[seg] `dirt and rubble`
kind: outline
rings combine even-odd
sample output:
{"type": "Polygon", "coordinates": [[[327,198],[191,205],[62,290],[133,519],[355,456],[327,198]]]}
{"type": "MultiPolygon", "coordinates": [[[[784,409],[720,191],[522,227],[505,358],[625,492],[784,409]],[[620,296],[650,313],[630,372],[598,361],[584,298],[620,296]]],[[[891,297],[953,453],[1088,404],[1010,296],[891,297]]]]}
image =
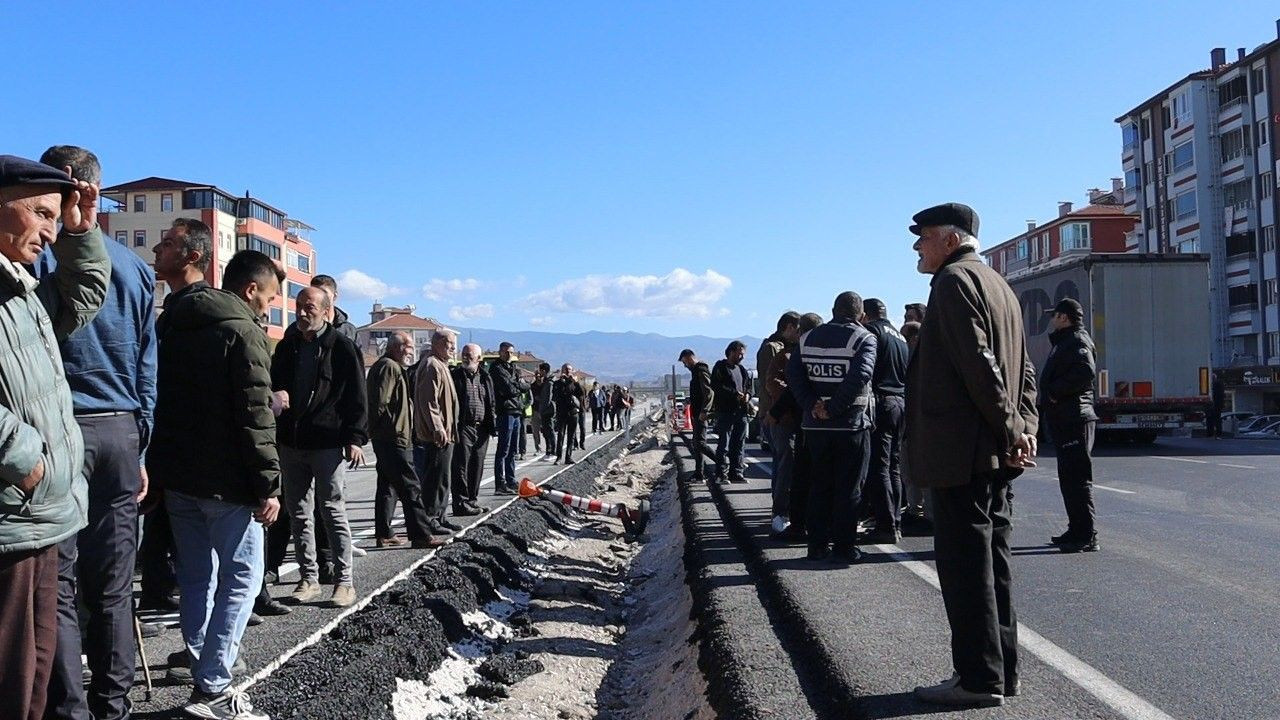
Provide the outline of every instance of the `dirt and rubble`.
{"type": "Polygon", "coordinates": [[[586,459],[550,482],[548,487],[631,506],[645,497],[652,501],[652,519],[641,538],[625,538],[619,519],[577,512],[543,500],[520,501],[437,553],[410,576],[349,617],[319,643],[297,655],[253,689],[255,704],[275,718],[385,718],[398,720],[506,718],[528,720],[571,718],[713,718],[700,671],[683,560],[684,546],[675,473],[667,457],[665,434],[658,426],[639,431],[631,442],[586,459]]]}

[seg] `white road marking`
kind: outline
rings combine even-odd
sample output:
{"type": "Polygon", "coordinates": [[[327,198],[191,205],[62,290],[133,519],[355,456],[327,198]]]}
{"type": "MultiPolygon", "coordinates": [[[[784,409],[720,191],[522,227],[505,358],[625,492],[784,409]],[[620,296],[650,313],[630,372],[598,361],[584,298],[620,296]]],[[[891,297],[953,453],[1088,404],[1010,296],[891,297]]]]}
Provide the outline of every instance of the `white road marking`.
{"type": "Polygon", "coordinates": [[[1249,469],[1253,470],[1258,468],[1253,466],[1236,464],[1224,463],[1218,463],[1220,466],[1225,467],[1241,469],[1249,469]]]}
{"type": "MultiPolygon", "coordinates": [[[[1061,674],[1129,720],[1174,720],[1171,716],[1109,678],[1086,663],[1019,622],[1018,626],[1019,644],[1061,674]]],[[[913,573],[935,588],[940,590],[940,584],[935,570],[923,562],[912,559],[896,545],[876,545],[879,551],[892,557],[913,573]]]]}
{"type": "MultiPolygon", "coordinates": [[[[299,652],[317,642],[335,628],[343,620],[367,606],[375,598],[398,582],[408,577],[418,568],[436,555],[438,549],[431,549],[406,568],[388,580],[372,592],[341,612],[302,641],[279,655],[271,662],[236,687],[240,691],[246,690],[270,675],[299,652]]],[[[468,533],[471,529],[482,526],[483,522],[476,522],[453,535],[448,543],[454,542],[468,533]]],[[[485,516],[492,517],[520,498],[514,495],[485,516]]],[[[536,484],[540,486],[550,481],[573,466],[565,466],[536,484]]],[[[611,438],[582,455],[584,460],[610,443],[611,438]]],[[[526,465],[534,461],[526,461],[526,465]]]]}
{"type": "Polygon", "coordinates": [[[1201,464],[1209,464],[1208,461],[1177,457],[1152,455],[1147,457],[1190,463],[1201,464]]]}
{"type": "Polygon", "coordinates": [[[1095,482],[1093,485],[1095,488],[1123,494],[1137,494],[1135,491],[1125,490],[1111,487],[1099,484],[1095,482]]]}

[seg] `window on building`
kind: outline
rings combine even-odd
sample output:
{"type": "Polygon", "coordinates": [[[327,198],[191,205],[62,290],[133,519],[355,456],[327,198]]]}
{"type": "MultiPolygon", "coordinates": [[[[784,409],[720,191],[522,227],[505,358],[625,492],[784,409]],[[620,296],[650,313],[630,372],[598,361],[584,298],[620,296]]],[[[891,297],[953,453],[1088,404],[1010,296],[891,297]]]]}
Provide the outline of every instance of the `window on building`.
{"type": "Polygon", "coordinates": [[[134,230],[134,247],[145,247],[147,244],[147,230],[134,230]]]}
{"type": "Polygon", "coordinates": [[[1144,227],[1149,230],[1155,228],[1154,212],[1154,208],[1149,207],[1144,210],[1144,227]]]}
{"type": "Polygon", "coordinates": [[[1218,85],[1219,104],[1220,109],[1224,109],[1235,105],[1244,104],[1248,94],[1246,75],[1242,74],[1231,80],[1218,85]]]}
{"type": "Polygon", "coordinates": [[[146,212],[146,198],[145,194],[134,194],[133,211],[136,212],[146,212]]]}
{"type": "Polygon", "coordinates": [[[173,195],[170,193],[165,193],[161,195],[161,212],[173,212],[173,195]]]}
{"type": "Polygon", "coordinates": [[[278,245],[259,236],[254,234],[239,234],[237,237],[237,248],[241,250],[253,250],[264,253],[274,260],[279,260],[281,257],[281,249],[278,245]]]}
{"type": "Polygon", "coordinates": [[[1140,190],[1142,182],[1141,168],[1136,167],[1125,172],[1125,185],[1127,189],[1135,192],[1140,190]]]}
{"type": "Polygon", "coordinates": [[[1256,123],[1256,128],[1255,135],[1256,145],[1260,147],[1268,143],[1268,120],[1264,120],[1256,123]]]}
{"type": "Polygon", "coordinates": [[[1041,249],[1041,257],[1046,259],[1050,257],[1050,238],[1048,234],[1044,233],[1039,238],[1039,242],[1041,249]]]}
{"type": "Polygon", "coordinates": [[[1060,251],[1064,253],[1071,250],[1090,249],[1090,223],[1067,223],[1060,228],[1060,251]]]}
{"type": "Polygon", "coordinates": [[[1269,359],[1277,357],[1280,353],[1280,332],[1267,332],[1268,354],[1269,359]]]}
{"type": "Polygon", "coordinates": [[[1026,259],[1028,256],[1028,241],[1024,239],[1017,242],[1016,247],[1016,258],[1020,260],[1026,259]]]}
{"type": "Polygon", "coordinates": [[[1249,134],[1248,125],[1226,133],[1221,136],[1221,162],[1226,163],[1252,153],[1252,145],[1249,134]]]}
{"type": "Polygon", "coordinates": [[[1251,75],[1251,90],[1254,95],[1261,93],[1265,90],[1265,69],[1262,67],[1252,68],[1251,75]]]}
{"type": "Polygon", "coordinates": [[[1200,252],[1200,245],[1197,237],[1194,237],[1182,240],[1174,247],[1175,252],[1181,254],[1192,254],[1200,252]]]}
{"type": "Polygon", "coordinates": [[[1149,139],[1151,134],[1151,123],[1149,117],[1143,117],[1140,121],[1140,139],[1145,140],[1149,139]]]}
{"type": "Polygon", "coordinates": [[[1223,185],[1224,206],[1239,209],[1249,208],[1253,205],[1252,178],[1246,178],[1223,185]]]}
{"type": "Polygon", "coordinates": [[[287,326],[293,326],[296,322],[296,312],[290,310],[287,314],[287,326]]]}
{"type": "Polygon", "coordinates": [[[1173,214],[1179,220],[1190,218],[1196,216],[1197,212],[1197,205],[1196,196],[1194,191],[1189,191],[1179,195],[1172,201],[1173,207],[1173,214]]]}
{"type": "Polygon", "coordinates": [[[296,283],[292,281],[286,281],[288,294],[289,297],[296,300],[300,292],[307,286],[296,283]]]}
{"type": "Polygon", "coordinates": [[[1194,159],[1194,146],[1192,141],[1188,141],[1174,147],[1173,151],[1167,156],[1167,160],[1168,166],[1167,171],[1171,173],[1180,171],[1193,165],[1194,159]]]}
{"type": "Polygon", "coordinates": [[[276,307],[271,307],[269,310],[269,324],[273,326],[283,326],[284,320],[284,312],[282,308],[276,307]]]}
{"type": "Polygon", "coordinates": [[[1168,131],[1171,126],[1171,115],[1170,108],[1166,105],[1161,105],[1162,129],[1168,131]]]}
{"type": "Polygon", "coordinates": [[[1263,252],[1274,252],[1276,249],[1276,229],[1274,225],[1262,227],[1262,236],[1263,252]]]}
{"type": "Polygon", "coordinates": [[[1262,199],[1266,199],[1272,197],[1274,185],[1273,178],[1273,173],[1269,171],[1260,174],[1259,179],[1259,194],[1262,199]]]}
{"type": "Polygon", "coordinates": [[[1228,294],[1229,304],[1234,312],[1239,309],[1246,309],[1257,306],[1257,293],[1258,287],[1254,284],[1243,285],[1228,287],[1228,294]]]}
{"type": "Polygon", "coordinates": [[[124,230],[119,230],[115,232],[115,240],[122,245],[128,246],[128,232],[124,230]]]}
{"type": "Polygon", "coordinates": [[[1244,255],[1253,256],[1256,252],[1256,237],[1252,230],[1228,235],[1225,239],[1225,246],[1227,257],[1244,255]]]}
{"type": "Polygon", "coordinates": [[[1277,304],[1277,281],[1275,278],[1264,281],[1264,301],[1267,306],[1269,306],[1277,304]]]}
{"type": "Polygon", "coordinates": [[[1137,145],[1139,141],[1139,132],[1137,126],[1133,124],[1126,124],[1122,126],[1122,134],[1123,150],[1128,151],[1134,149],[1137,145]]]}
{"type": "Polygon", "coordinates": [[[1172,114],[1176,125],[1184,125],[1190,122],[1192,118],[1192,113],[1190,99],[1190,90],[1177,94],[1172,99],[1172,114]]]}
{"type": "Polygon", "coordinates": [[[307,274],[311,274],[310,265],[310,254],[301,253],[292,249],[287,249],[287,262],[288,266],[307,274]]]}

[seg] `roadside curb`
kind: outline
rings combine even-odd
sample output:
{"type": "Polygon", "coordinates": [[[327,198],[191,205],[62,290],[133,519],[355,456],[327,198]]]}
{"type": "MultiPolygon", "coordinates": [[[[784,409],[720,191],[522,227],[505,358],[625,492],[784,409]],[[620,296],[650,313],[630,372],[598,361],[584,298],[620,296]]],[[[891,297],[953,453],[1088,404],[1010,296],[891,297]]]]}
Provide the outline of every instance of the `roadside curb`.
{"type": "Polygon", "coordinates": [[[719,485],[706,485],[690,480],[692,460],[686,437],[672,435],[671,452],[679,471],[678,480],[686,538],[686,572],[693,597],[700,644],[700,664],[708,682],[710,704],[721,717],[754,719],[777,718],[861,718],[857,692],[837,674],[835,661],[822,650],[822,645],[802,611],[768,565],[745,525],[728,504],[719,485]],[[769,636],[762,644],[759,637],[742,637],[749,629],[735,618],[743,608],[730,609],[725,584],[714,576],[714,565],[725,565],[724,551],[732,549],[754,588],[753,594],[769,636]],[[717,526],[733,547],[716,541],[709,529],[717,526]],[[714,554],[722,556],[718,562],[711,562],[714,554]]]}

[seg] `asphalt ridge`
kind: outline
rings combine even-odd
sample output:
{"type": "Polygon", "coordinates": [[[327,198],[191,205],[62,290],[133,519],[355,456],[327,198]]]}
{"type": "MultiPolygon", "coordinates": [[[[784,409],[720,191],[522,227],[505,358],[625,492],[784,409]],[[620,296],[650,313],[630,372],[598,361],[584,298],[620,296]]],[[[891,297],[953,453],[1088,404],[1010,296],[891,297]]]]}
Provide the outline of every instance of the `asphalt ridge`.
{"type": "MultiPolygon", "coordinates": [[[[499,588],[527,590],[527,579],[519,570],[532,544],[562,526],[571,511],[546,501],[517,501],[434,554],[408,576],[372,599],[365,607],[341,620],[327,636],[294,656],[252,688],[255,706],[278,719],[336,720],[348,718],[392,719],[391,700],[397,678],[423,680],[447,658],[449,645],[472,638],[472,630],[465,625],[462,616],[500,599],[499,588]]],[[[587,493],[610,462],[626,444],[621,434],[593,454],[557,475],[547,486],[576,493],[587,493]]]]}

